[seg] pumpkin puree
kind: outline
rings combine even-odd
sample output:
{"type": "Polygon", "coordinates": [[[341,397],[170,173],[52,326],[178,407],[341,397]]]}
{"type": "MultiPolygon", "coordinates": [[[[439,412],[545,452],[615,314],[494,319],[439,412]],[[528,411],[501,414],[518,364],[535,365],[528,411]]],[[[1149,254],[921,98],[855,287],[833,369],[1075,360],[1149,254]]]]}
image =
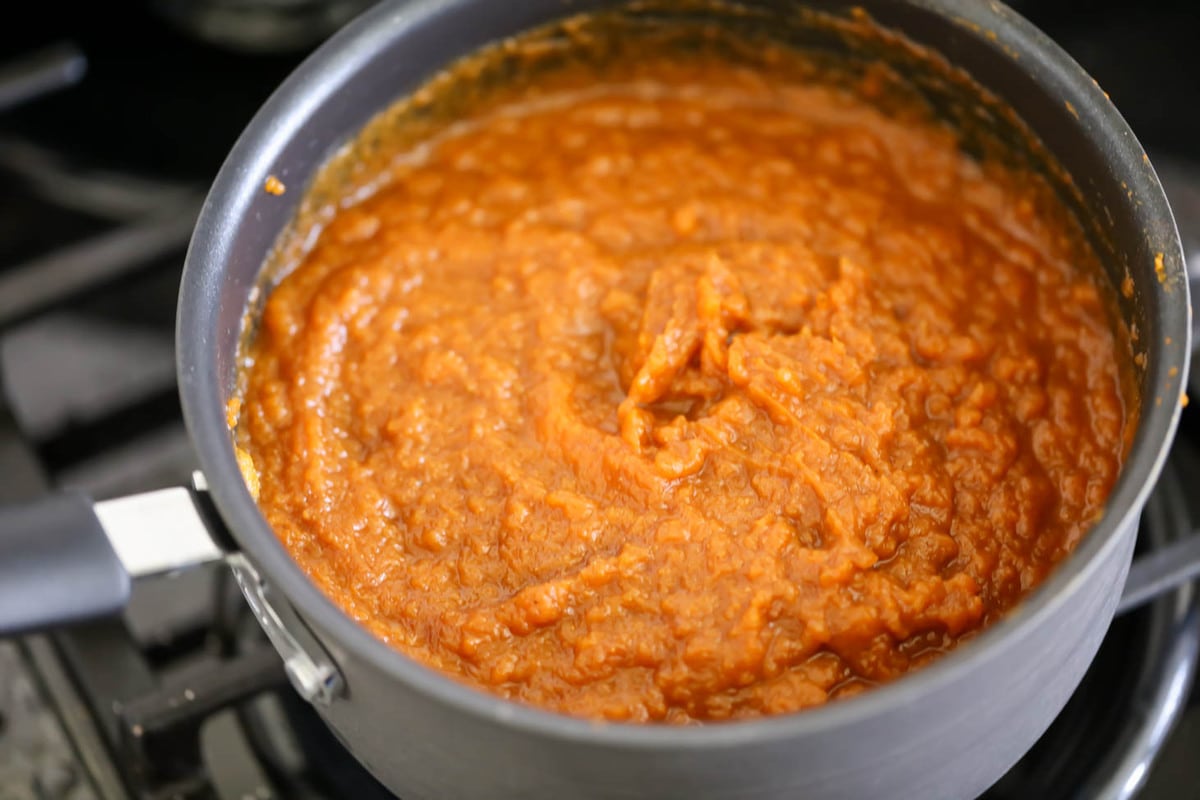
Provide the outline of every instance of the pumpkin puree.
{"type": "Polygon", "coordinates": [[[890,680],[922,665],[997,618],[1046,577],[1099,517],[1119,469],[1126,422],[1111,325],[1080,236],[1063,215],[1044,215],[1029,181],[962,154],[950,129],[898,121],[842,88],[782,81],[712,59],[647,58],[626,80],[559,82],[450,127],[399,162],[389,180],[366,198],[345,204],[267,301],[246,371],[237,439],[261,485],[259,503],[284,544],[319,586],[374,634],[415,659],[479,688],[546,709],[598,719],[684,723],[795,712],[890,680]]]}

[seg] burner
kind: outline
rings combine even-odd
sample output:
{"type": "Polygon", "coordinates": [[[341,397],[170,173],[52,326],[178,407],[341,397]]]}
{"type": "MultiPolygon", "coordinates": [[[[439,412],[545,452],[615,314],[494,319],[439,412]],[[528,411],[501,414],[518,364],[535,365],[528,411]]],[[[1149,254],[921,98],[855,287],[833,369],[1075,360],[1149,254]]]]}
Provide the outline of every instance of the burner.
{"type": "Polygon", "coordinates": [[[369,772],[348,754],[338,740],[310,706],[292,692],[278,692],[242,709],[240,719],[274,781],[281,787],[280,797],[301,799],[350,798],[357,800],[391,800],[396,797],[371,776],[369,772]]]}

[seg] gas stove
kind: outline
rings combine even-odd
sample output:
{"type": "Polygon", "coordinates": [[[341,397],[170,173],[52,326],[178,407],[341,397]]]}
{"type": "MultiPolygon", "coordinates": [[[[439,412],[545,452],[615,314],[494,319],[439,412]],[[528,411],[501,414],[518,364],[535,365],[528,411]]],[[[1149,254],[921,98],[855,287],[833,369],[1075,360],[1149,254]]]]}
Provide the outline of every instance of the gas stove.
{"type": "MultiPolygon", "coordinates": [[[[68,15],[46,3],[0,31],[0,503],[28,499],[59,485],[83,488],[99,499],[185,483],[195,467],[176,398],[173,358],[175,296],[186,243],[207,186],[237,135],[261,102],[312,47],[367,1],[144,0],[125,4],[83,4],[68,15]]],[[[246,800],[392,797],[351,758],[291,686],[226,569],[209,567],[136,584],[131,605],[121,617],[0,642],[0,800],[246,800]]],[[[1200,693],[1191,690],[1200,650],[1200,591],[1186,586],[1115,622],[1088,676],[1060,717],[1026,758],[985,795],[989,798],[1179,798],[1200,795],[1200,693]]],[[[1190,46],[1191,20],[1188,4],[1096,2],[1083,17],[1068,2],[1030,1],[1016,5],[1076,56],[1109,92],[1152,153],[1184,232],[1193,266],[1200,272],[1200,55],[1190,46]]],[[[1200,408],[1192,404],[1166,472],[1144,516],[1138,547],[1144,552],[1190,534],[1200,520],[1200,501],[1189,488],[1200,472],[1200,408]]]]}

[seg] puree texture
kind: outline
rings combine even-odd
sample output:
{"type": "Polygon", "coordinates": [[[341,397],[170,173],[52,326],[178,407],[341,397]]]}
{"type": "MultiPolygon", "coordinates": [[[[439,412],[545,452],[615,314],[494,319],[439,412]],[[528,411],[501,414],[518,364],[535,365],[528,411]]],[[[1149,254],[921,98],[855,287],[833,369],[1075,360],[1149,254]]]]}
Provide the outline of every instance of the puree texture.
{"type": "Polygon", "coordinates": [[[421,143],[371,195],[343,206],[267,300],[247,359],[236,436],[270,525],[318,586],[373,633],[418,661],[481,689],[546,709],[595,719],[688,723],[794,712],[886,682],[924,664],[1001,616],[1042,580],[1097,520],[1120,467],[1126,423],[1112,326],[1093,273],[1095,261],[1064,212],[1047,213],[1040,183],[962,154],[948,128],[896,121],[844,88],[781,81],[711,59],[648,58],[631,78],[532,88],[421,143]]]}

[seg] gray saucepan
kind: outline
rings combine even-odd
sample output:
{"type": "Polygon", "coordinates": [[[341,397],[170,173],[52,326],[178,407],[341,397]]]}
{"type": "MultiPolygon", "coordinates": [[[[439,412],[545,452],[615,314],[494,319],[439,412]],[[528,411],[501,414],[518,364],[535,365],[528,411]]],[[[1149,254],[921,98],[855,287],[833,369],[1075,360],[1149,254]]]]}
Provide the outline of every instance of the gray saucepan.
{"type": "MultiPolygon", "coordinates": [[[[1118,608],[1129,571],[1139,516],[1162,466],[1177,424],[1189,360],[1190,312],[1183,256],[1171,212],[1149,161],[1125,122],[1095,82],[1046,36],[1000,3],[953,0],[811,0],[804,4],[838,16],[863,8],[877,23],[941,55],[1014,110],[1071,179],[1075,209],[1094,239],[1114,288],[1128,275],[1135,291],[1112,293],[1143,357],[1135,379],[1143,401],[1139,427],[1103,518],[1050,578],[1007,617],[933,665],[873,691],[811,711],[761,720],[688,727],[600,724],[540,711],[467,688],[392,650],[346,616],[309,581],[269,528],[241,478],[224,415],[234,385],[240,331],[266,257],[295,213],[302,190],[327,158],[377,113],[454,60],[487,43],[583,11],[615,5],[603,0],[417,0],[380,3],[341,31],[306,60],[269,99],[236,143],[211,190],[194,232],[182,281],[177,330],[179,385],[186,419],[203,471],[193,486],[94,504],[79,495],[57,495],[31,506],[0,510],[0,632],[17,632],[117,610],[128,596],[130,577],[220,558],[229,564],[294,683],[348,748],[381,782],[402,798],[691,798],[971,798],[986,789],[1033,745],[1079,683],[1118,608]],[[267,175],[279,176],[290,189],[280,197],[262,190],[267,175]]],[[[1125,596],[1129,605],[1196,570],[1200,549],[1196,537],[1153,561],[1137,564],[1125,596]]],[[[782,15],[799,4],[741,1],[750,14],[782,15]]]]}

